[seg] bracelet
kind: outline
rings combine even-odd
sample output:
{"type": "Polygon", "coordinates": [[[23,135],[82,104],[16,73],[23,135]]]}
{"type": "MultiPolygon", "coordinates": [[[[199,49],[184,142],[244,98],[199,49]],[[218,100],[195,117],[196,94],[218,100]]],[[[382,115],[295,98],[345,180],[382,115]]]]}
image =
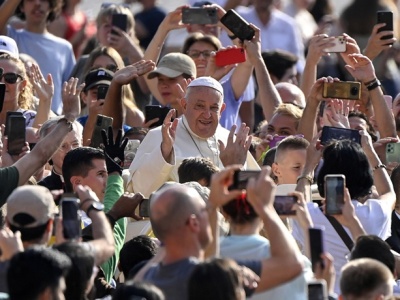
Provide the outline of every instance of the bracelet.
{"type": "Polygon", "coordinates": [[[112,228],[114,228],[116,221],[117,220],[108,213],[105,214],[112,228]]]}
{"type": "Polygon", "coordinates": [[[57,124],[62,123],[60,122],[65,121],[68,126],[70,133],[73,129],[73,123],[66,118],[67,117],[64,117],[60,118],[57,122],[57,124]]]}
{"type": "Polygon", "coordinates": [[[385,165],[381,163],[382,164],[378,164],[378,165],[374,167],[374,171],[382,168],[383,169],[387,169],[386,165],[385,165]]]}
{"type": "Polygon", "coordinates": [[[373,80],[366,82],[364,82],[364,85],[367,86],[371,84],[377,80],[377,78],[374,78],[373,80]]]}
{"type": "Polygon", "coordinates": [[[370,91],[380,86],[381,86],[381,82],[377,79],[375,79],[375,80],[367,85],[367,90],[370,91]]]}
{"type": "Polygon", "coordinates": [[[314,181],[312,176],[310,175],[302,175],[298,177],[297,178],[297,184],[300,180],[305,179],[311,184],[309,185],[312,185],[314,181]]]}

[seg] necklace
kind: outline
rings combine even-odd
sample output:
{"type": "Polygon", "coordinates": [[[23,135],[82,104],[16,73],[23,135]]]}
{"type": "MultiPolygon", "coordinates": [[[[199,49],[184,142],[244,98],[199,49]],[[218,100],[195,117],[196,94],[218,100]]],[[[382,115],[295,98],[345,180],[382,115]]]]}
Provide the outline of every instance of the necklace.
{"type": "MultiPolygon", "coordinates": [[[[199,153],[200,153],[201,157],[206,158],[201,151],[195,140],[190,132],[187,127],[185,123],[182,118],[182,123],[186,131],[190,137],[192,141],[199,153]]],[[[217,151],[216,156],[216,162],[213,158],[213,162],[215,166],[219,167],[219,152],[218,145],[215,134],[214,135],[214,141],[217,148],[216,147],[217,151]]],[[[212,151],[212,150],[209,145],[210,150],[212,151]]]]}

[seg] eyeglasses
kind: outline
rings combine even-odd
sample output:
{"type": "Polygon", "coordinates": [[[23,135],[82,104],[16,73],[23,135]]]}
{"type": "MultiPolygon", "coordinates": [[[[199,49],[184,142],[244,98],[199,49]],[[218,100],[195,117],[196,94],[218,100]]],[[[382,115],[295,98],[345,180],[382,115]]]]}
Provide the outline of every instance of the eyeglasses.
{"type": "Polygon", "coordinates": [[[188,53],[187,54],[192,58],[197,58],[201,56],[199,55],[203,55],[203,57],[208,58],[210,57],[212,51],[208,50],[202,51],[194,50],[190,50],[186,52],[188,53]]]}
{"type": "Polygon", "coordinates": [[[3,79],[4,77],[4,81],[7,83],[11,84],[15,84],[19,77],[22,81],[23,79],[24,78],[20,75],[15,73],[5,73],[0,76],[0,81],[2,77],[3,79]]]}

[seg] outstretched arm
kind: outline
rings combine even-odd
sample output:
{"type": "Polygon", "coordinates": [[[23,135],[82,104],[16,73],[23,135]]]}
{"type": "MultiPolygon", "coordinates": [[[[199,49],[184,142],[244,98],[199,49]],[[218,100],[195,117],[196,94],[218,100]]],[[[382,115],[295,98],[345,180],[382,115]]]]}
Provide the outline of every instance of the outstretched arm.
{"type": "Polygon", "coordinates": [[[10,18],[14,13],[16,9],[21,2],[21,0],[7,0],[3,2],[3,3],[0,7],[0,17],[1,15],[0,22],[0,34],[2,35],[6,35],[7,33],[7,23],[10,18]]]}

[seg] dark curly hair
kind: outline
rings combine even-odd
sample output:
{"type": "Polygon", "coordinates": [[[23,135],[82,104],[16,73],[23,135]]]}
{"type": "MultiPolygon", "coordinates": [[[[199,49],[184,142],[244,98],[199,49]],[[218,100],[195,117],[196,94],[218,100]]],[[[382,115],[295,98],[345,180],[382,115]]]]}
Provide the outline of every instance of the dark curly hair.
{"type": "MultiPolygon", "coordinates": [[[[47,18],[47,22],[51,22],[54,21],[61,12],[62,11],[63,1],[61,0],[48,0],[50,7],[50,12],[47,18]]],[[[22,0],[20,4],[18,6],[14,14],[22,20],[25,20],[25,14],[21,9],[23,6],[25,0],[22,0]]]]}
{"type": "Polygon", "coordinates": [[[323,154],[323,165],[317,177],[318,190],[321,196],[324,197],[324,177],[328,174],[343,174],[346,178],[346,186],[348,189],[352,199],[357,199],[365,196],[370,193],[373,182],[373,178],[371,169],[366,155],[359,144],[349,140],[335,140],[325,147],[323,154]]]}

